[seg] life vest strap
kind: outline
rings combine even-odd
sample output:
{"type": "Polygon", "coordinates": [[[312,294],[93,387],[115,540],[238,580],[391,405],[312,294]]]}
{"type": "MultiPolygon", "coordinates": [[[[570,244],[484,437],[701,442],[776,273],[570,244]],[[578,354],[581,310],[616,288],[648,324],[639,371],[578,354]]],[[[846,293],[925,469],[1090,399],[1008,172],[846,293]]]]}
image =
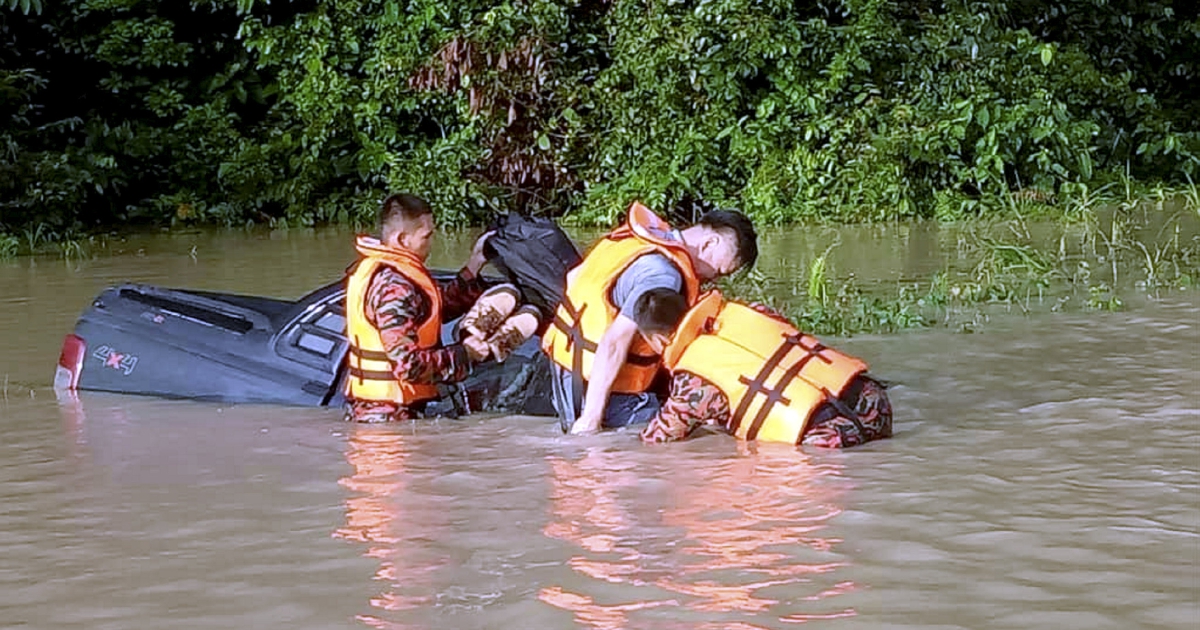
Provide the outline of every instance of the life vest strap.
{"type": "Polygon", "coordinates": [[[583,350],[593,352],[598,348],[596,343],[583,337],[578,320],[573,324],[569,323],[556,314],[553,320],[552,324],[567,336],[567,344],[571,347],[581,347],[583,350]]]}
{"type": "MultiPolygon", "coordinates": [[[[784,337],[783,341],[768,360],[754,379],[739,375],[739,381],[748,387],[731,420],[731,429],[736,433],[754,397],[761,392],[766,398],[751,423],[746,435],[746,440],[754,440],[774,405],[780,403],[786,405],[792,402],[782,394],[812,358],[818,358],[827,363],[832,363],[831,359],[820,354],[826,347],[819,342],[810,347],[805,347],[802,343],[802,334],[797,332],[784,337]],[[806,354],[787,369],[773,388],[765,386],[767,379],[794,347],[800,347],[806,354]]],[[[827,389],[821,387],[827,398],[832,398],[827,389]]]]}
{"type": "Polygon", "coordinates": [[[362,381],[366,380],[375,381],[394,381],[396,378],[393,372],[388,371],[366,370],[352,366],[348,366],[347,372],[350,376],[362,381]]]}
{"type": "MultiPolygon", "coordinates": [[[[594,353],[598,346],[595,342],[585,338],[582,331],[582,316],[588,305],[577,309],[573,304],[569,296],[564,295],[560,303],[561,308],[566,311],[573,321],[569,324],[556,313],[551,323],[566,337],[566,346],[571,352],[571,391],[573,410],[569,417],[577,417],[582,411],[584,388],[582,371],[583,365],[583,352],[589,351],[594,353]]],[[[565,424],[562,428],[565,434],[569,429],[565,424]]]]}
{"type": "Polygon", "coordinates": [[[390,359],[386,352],[362,349],[355,345],[351,344],[349,350],[354,356],[364,360],[373,361],[386,361],[390,359]]]}
{"type": "MultiPolygon", "coordinates": [[[[818,353],[826,347],[818,343],[811,348],[806,348],[796,340],[796,345],[806,350],[806,355],[792,365],[781,377],[774,391],[767,393],[767,402],[763,404],[753,421],[747,433],[747,440],[755,439],[771,408],[777,402],[781,402],[786,405],[791,403],[777,392],[783,392],[800,373],[812,358],[817,357],[827,360],[818,353]]],[[[829,398],[827,388],[821,387],[822,392],[829,398]]]]}

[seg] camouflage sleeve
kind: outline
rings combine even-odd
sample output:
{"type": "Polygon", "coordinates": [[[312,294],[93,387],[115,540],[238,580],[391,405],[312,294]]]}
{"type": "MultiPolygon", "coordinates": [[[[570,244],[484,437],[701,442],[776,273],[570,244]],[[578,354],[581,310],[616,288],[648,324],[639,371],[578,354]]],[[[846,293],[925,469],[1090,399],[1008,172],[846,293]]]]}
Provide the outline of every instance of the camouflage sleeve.
{"type": "Polygon", "coordinates": [[[418,332],[420,325],[430,314],[430,300],[409,279],[391,269],[385,267],[373,277],[368,291],[366,308],[368,320],[379,330],[385,351],[393,364],[393,372],[397,379],[415,383],[455,382],[464,379],[470,372],[470,361],[464,347],[458,344],[442,348],[422,349],[418,347],[418,332]]]}
{"type": "Polygon", "coordinates": [[[685,439],[699,427],[706,424],[713,424],[723,427],[728,426],[731,415],[727,396],[713,384],[705,379],[689,372],[680,370],[673,375],[669,397],[657,414],[642,432],[641,437],[644,442],[667,442],[685,439]]]}
{"type": "Polygon", "coordinates": [[[452,279],[439,285],[442,293],[442,316],[443,322],[449,322],[461,316],[467,312],[487,287],[486,283],[478,276],[472,275],[464,268],[452,279]]]}
{"type": "Polygon", "coordinates": [[[869,377],[859,376],[848,388],[841,398],[845,405],[854,411],[849,414],[840,412],[832,405],[825,404],[816,411],[801,441],[802,444],[827,448],[848,448],[874,440],[890,437],[892,433],[892,409],[884,386],[869,377]]]}

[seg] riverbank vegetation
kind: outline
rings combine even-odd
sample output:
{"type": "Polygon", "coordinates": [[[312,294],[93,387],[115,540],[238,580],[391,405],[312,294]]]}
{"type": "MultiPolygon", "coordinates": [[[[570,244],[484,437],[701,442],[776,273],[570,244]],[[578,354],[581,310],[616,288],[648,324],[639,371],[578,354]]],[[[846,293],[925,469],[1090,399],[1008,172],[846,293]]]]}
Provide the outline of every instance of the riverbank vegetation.
{"type": "Polygon", "coordinates": [[[1194,290],[1200,281],[1200,205],[1173,197],[1155,202],[1131,202],[1101,209],[1075,209],[1072,214],[1053,222],[1033,224],[1020,215],[972,223],[958,239],[957,248],[944,268],[924,279],[903,280],[887,285],[863,285],[851,271],[828,268],[829,250],[797,264],[801,281],[784,284],[754,271],[724,282],[725,292],[743,299],[768,304],[813,333],[843,336],[939,326],[971,333],[996,312],[1113,311],[1123,309],[1127,298],[1156,299],[1181,291],[1194,290]]]}
{"type": "Polygon", "coordinates": [[[621,2],[598,0],[409,0],[192,0],[0,0],[0,147],[0,254],[21,251],[41,240],[68,241],[118,226],[366,223],[387,191],[408,190],[428,197],[447,224],[476,224],[509,209],[554,216],[577,225],[609,225],[634,197],[658,208],[688,207],[694,199],[745,209],[757,222],[992,219],[1026,203],[1054,216],[1117,194],[1125,186],[1148,198],[1155,188],[1193,192],[1200,152],[1200,101],[1194,98],[1200,37],[1196,7],[1168,1],[1058,0],[1051,2],[944,0],[680,0],[621,2]]]}

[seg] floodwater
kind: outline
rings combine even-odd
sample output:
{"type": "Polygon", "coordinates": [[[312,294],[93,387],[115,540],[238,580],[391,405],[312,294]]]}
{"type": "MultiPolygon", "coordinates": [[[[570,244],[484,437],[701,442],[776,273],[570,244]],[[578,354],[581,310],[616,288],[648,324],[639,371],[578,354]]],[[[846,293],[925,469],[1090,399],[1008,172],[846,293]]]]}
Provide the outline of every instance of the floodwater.
{"type": "MultiPolygon", "coordinates": [[[[174,233],[110,244],[106,253],[81,263],[42,258],[0,262],[0,431],[0,627],[44,629],[413,628],[779,629],[792,628],[1195,629],[1200,620],[1200,297],[1196,291],[1167,293],[1116,313],[997,313],[973,335],[942,329],[826,340],[871,362],[872,371],[894,383],[895,438],[842,452],[740,444],[728,436],[710,435],[675,445],[642,446],[631,432],[565,438],[549,418],[484,416],[379,427],[345,424],[338,410],[217,404],[83,393],[78,401],[58,403],[49,387],[61,340],[96,293],[119,280],[292,298],[336,278],[353,257],[348,232],[174,233]]],[[[836,270],[882,281],[925,276],[951,257],[954,239],[932,225],[840,229],[836,270]]],[[[762,267],[786,285],[795,262],[824,249],[828,232],[765,233],[762,267]]],[[[464,258],[474,235],[458,234],[440,240],[432,264],[446,267],[464,258]]]]}

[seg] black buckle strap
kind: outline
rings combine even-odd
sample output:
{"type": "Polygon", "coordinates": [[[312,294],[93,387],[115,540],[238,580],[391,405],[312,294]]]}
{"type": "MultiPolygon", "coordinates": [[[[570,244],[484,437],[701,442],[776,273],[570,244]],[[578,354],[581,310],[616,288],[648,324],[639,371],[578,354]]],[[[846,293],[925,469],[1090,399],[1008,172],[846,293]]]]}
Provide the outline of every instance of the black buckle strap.
{"type": "Polygon", "coordinates": [[[351,344],[349,349],[351,354],[361,359],[373,361],[386,361],[390,359],[386,352],[362,349],[357,346],[358,345],[351,344]]]}
{"type": "Polygon", "coordinates": [[[359,380],[360,384],[365,380],[378,381],[396,381],[396,376],[389,371],[364,370],[351,366],[346,370],[349,375],[359,380]]]}
{"type": "MultiPolygon", "coordinates": [[[[833,361],[819,353],[827,348],[818,342],[811,347],[803,346],[801,332],[784,336],[784,340],[764,365],[756,377],[752,380],[743,375],[738,377],[740,382],[748,386],[731,421],[731,428],[736,433],[754,397],[761,392],[765,395],[766,399],[752,421],[746,435],[746,440],[754,440],[774,405],[779,403],[790,404],[791,400],[782,394],[812,358],[818,358],[827,363],[833,361]],[[767,379],[794,347],[800,347],[806,354],[787,369],[774,388],[765,387],[767,379]]],[[[829,390],[822,389],[827,395],[829,390]]]]}
{"type": "Polygon", "coordinates": [[[588,340],[583,336],[582,327],[582,317],[587,305],[579,309],[575,308],[568,297],[564,296],[562,305],[574,322],[568,327],[563,329],[561,317],[555,316],[555,325],[567,335],[567,348],[572,352],[571,367],[572,400],[576,418],[582,411],[584,387],[582,372],[583,360],[583,352],[586,350],[594,353],[597,347],[596,343],[588,340]]]}

